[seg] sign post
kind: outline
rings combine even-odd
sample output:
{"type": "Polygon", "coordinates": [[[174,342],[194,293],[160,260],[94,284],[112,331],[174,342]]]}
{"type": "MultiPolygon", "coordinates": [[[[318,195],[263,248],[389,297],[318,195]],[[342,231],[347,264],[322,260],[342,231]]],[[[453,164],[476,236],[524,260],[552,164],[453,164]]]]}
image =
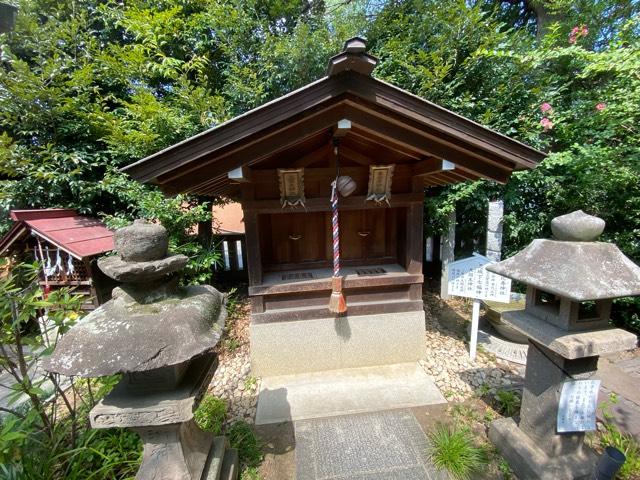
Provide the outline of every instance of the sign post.
{"type": "Polygon", "coordinates": [[[474,299],[473,303],[470,346],[470,359],[474,361],[476,357],[480,307],[480,300],[491,300],[506,303],[510,302],[511,279],[486,271],[486,265],[493,263],[490,259],[475,252],[472,257],[458,260],[450,263],[448,267],[448,291],[449,295],[459,296],[474,299]]]}
{"type": "Polygon", "coordinates": [[[472,318],[471,332],[470,345],[470,358],[474,361],[476,357],[477,345],[477,341],[479,325],[480,304],[480,300],[475,297],[473,301],[472,318]]]}

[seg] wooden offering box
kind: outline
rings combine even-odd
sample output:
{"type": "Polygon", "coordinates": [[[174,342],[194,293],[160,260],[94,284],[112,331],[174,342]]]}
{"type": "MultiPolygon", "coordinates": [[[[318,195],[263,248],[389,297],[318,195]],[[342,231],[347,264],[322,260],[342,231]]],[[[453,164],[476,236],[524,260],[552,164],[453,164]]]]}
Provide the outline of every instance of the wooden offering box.
{"type": "Polygon", "coordinates": [[[533,168],[545,154],[370,76],[378,60],[368,54],[362,38],[348,40],[343,51],[330,59],[326,77],[129,166],[123,169],[138,180],[154,183],[168,193],[187,192],[203,196],[225,196],[241,202],[244,215],[249,288],[252,305],[251,352],[255,375],[264,375],[418,360],[424,343],[424,314],[421,300],[423,244],[423,202],[425,189],[485,178],[504,183],[515,169],[533,168]],[[338,196],[341,268],[348,311],[339,317],[328,310],[333,270],[331,183],[337,175],[350,177],[348,195],[338,196]],[[373,166],[384,167],[372,173],[373,166]]]}

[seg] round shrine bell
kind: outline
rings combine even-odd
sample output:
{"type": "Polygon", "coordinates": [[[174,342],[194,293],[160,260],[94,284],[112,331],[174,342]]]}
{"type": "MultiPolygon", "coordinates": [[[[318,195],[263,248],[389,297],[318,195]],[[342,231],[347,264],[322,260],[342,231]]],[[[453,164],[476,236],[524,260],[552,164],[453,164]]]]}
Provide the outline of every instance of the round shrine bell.
{"type": "Polygon", "coordinates": [[[339,176],[337,179],[336,186],[338,191],[343,197],[347,197],[352,194],[355,190],[357,185],[355,181],[351,177],[347,176],[339,176]]]}

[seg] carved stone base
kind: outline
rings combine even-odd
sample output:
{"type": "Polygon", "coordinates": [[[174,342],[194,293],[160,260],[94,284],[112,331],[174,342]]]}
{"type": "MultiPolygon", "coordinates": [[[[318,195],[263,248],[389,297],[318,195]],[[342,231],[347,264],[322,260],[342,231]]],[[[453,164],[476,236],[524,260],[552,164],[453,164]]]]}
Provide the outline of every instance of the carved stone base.
{"type": "MultiPolygon", "coordinates": [[[[233,450],[225,452],[225,439],[200,430],[193,419],[193,412],[199,403],[202,395],[210,381],[218,362],[214,354],[200,356],[190,363],[176,389],[165,391],[156,389],[154,383],[145,391],[144,382],[132,389],[130,384],[125,378],[104,398],[90,412],[91,425],[95,428],[127,427],[139,434],[143,442],[143,454],[142,463],[136,476],[136,480],[216,480],[220,478],[233,480],[238,476],[237,455],[233,450]]],[[[144,374],[140,379],[145,380],[144,374]]]]}
{"type": "Polygon", "coordinates": [[[199,429],[193,420],[186,423],[152,427],[133,428],[141,436],[144,446],[142,463],[135,480],[200,480],[210,451],[213,443],[213,435],[199,429]]]}
{"type": "Polygon", "coordinates": [[[491,423],[489,431],[489,438],[507,462],[518,478],[530,480],[585,480],[590,479],[597,460],[596,454],[583,444],[580,449],[571,454],[552,456],[548,455],[545,451],[535,444],[533,440],[521,430],[512,418],[502,418],[491,423]]]}

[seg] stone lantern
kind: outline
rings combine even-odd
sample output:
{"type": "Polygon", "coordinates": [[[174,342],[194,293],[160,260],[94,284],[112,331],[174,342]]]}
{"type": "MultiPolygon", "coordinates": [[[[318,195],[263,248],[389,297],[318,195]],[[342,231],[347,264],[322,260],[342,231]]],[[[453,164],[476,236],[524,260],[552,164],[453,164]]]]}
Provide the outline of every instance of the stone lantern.
{"type": "Polygon", "coordinates": [[[90,411],[90,421],[93,428],[127,427],[138,433],[144,442],[142,463],[136,476],[137,480],[198,480],[231,479],[237,477],[237,451],[225,449],[224,437],[216,437],[199,429],[193,419],[193,414],[217,367],[217,359],[213,350],[221,336],[226,317],[223,295],[211,286],[178,287],[178,273],[186,266],[187,256],[167,254],[168,238],[166,230],[158,225],[137,221],[131,225],[116,231],[114,238],[117,255],[101,259],[97,265],[108,276],[123,283],[113,291],[113,298],[82,319],[60,339],[53,354],[44,362],[47,370],[69,376],[94,377],[123,373],[120,383],[90,411]]]}
{"type": "Polygon", "coordinates": [[[551,224],[554,239],[537,239],[522,251],[507,260],[487,267],[489,271],[511,278],[527,285],[526,309],[504,313],[504,317],[516,329],[529,338],[523,397],[519,425],[511,418],[496,420],[490,426],[489,436],[519,478],[542,479],[571,479],[590,478],[596,461],[594,453],[584,443],[585,432],[558,433],[557,418],[563,384],[568,381],[592,379],[596,373],[599,355],[635,348],[637,339],[631,332],[608,327],[612,298],[640,295],[640,268],[629,259],[613,244],[595,241],[604,229],[605,223],[602,219],[577,211],[554,219],[551,224]]]}

